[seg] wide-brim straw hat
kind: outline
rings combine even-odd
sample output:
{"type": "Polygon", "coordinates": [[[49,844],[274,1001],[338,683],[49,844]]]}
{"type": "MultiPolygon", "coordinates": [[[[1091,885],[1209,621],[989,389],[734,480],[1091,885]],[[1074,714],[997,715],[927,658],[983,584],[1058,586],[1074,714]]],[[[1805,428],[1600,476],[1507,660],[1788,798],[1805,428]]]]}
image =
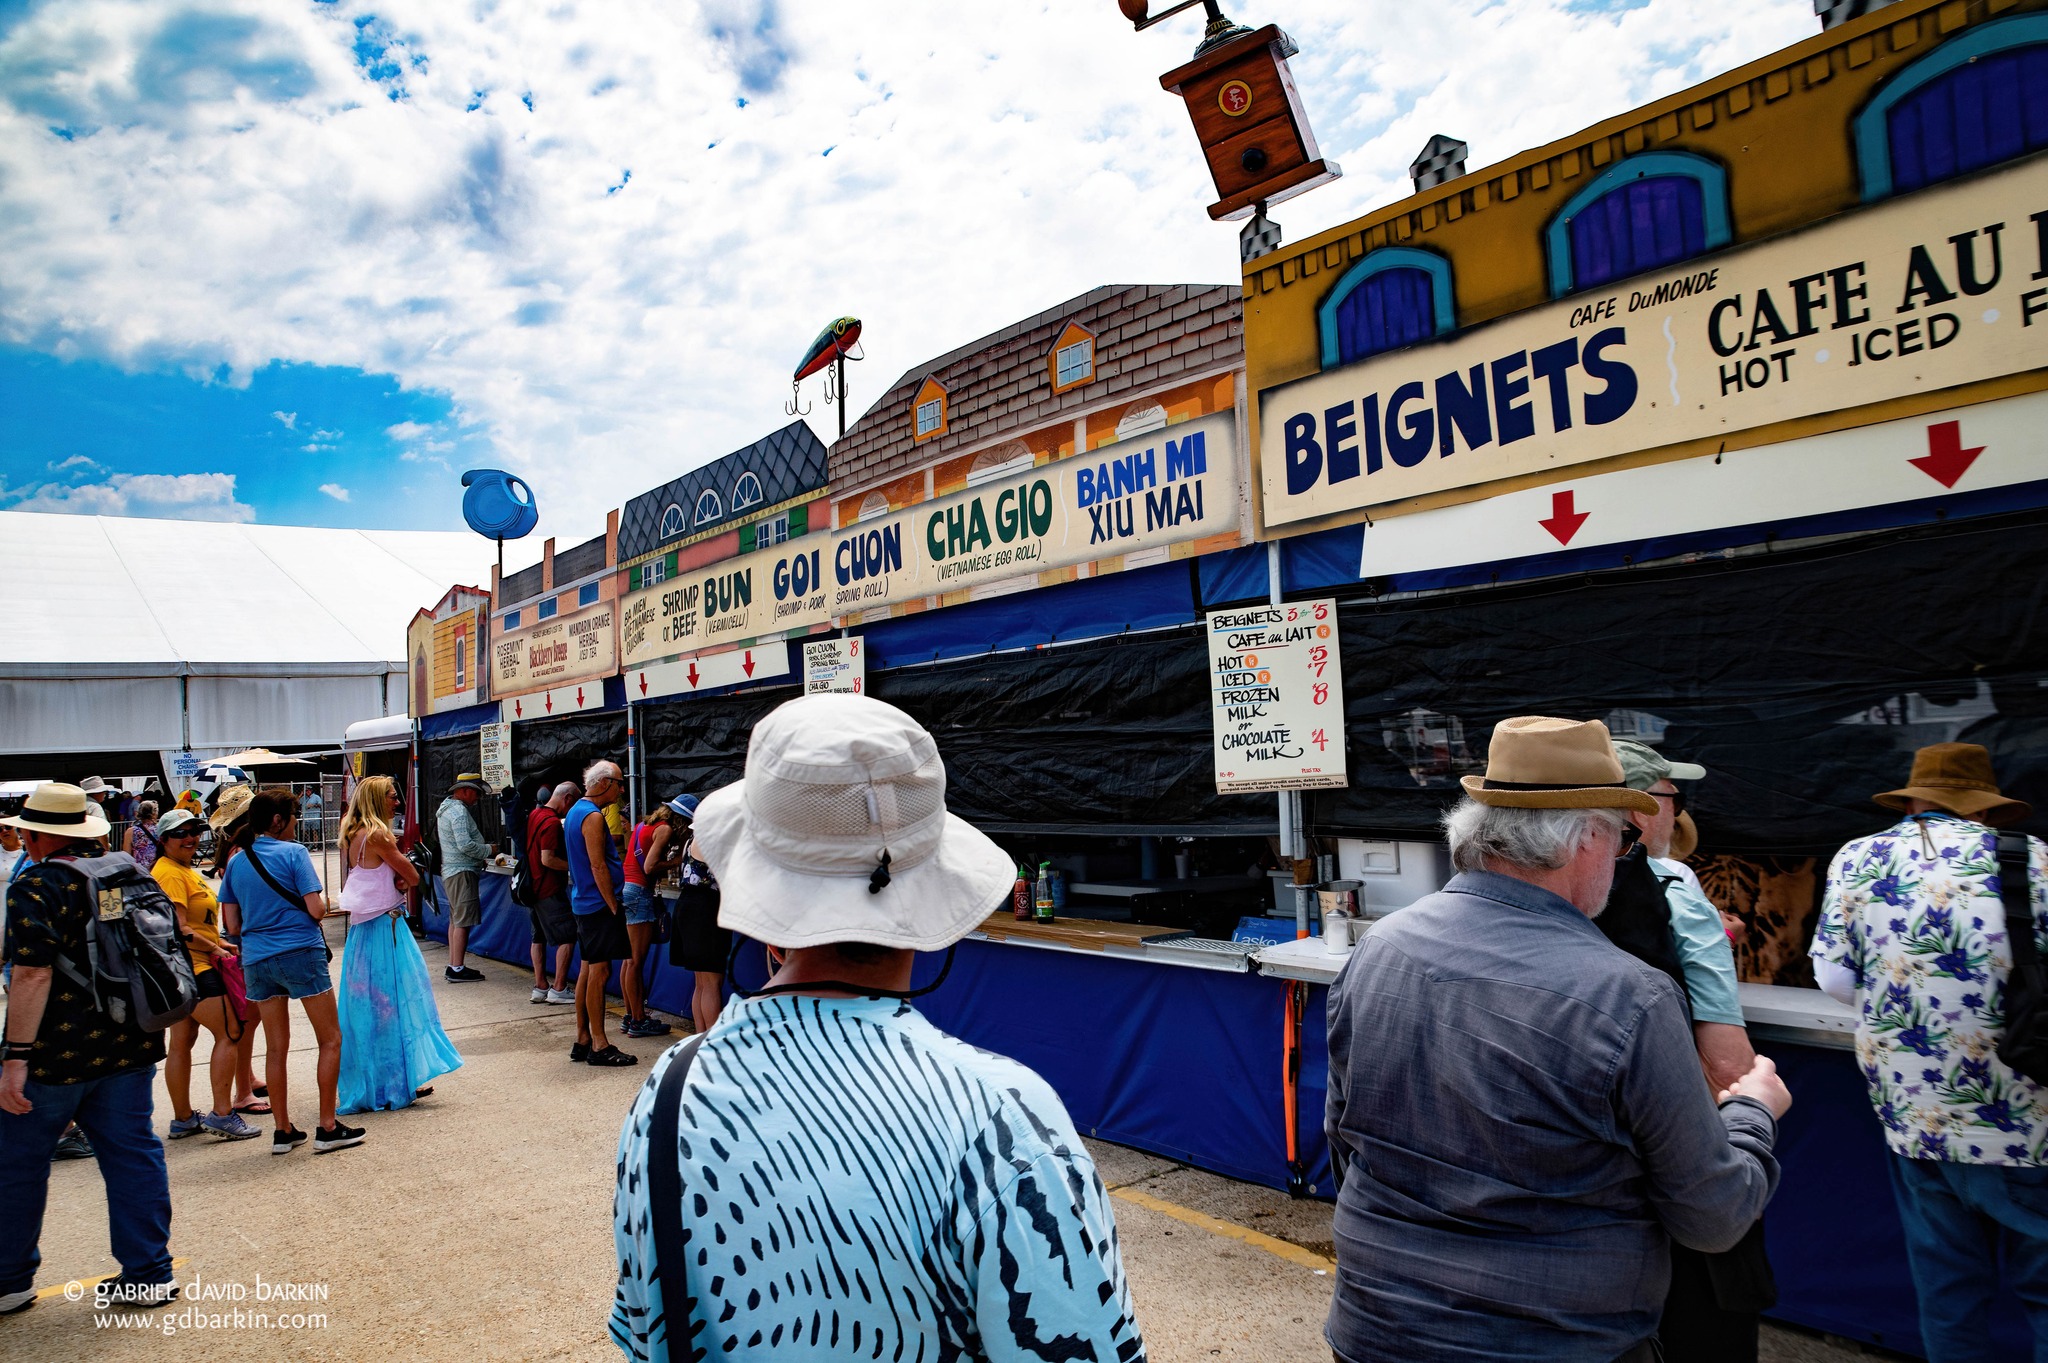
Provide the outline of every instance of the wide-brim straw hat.
{"type": "Polygon", "coordinates": [[[491,794],[480,773],[463,773],[458,775],[449,788],[451,795],[454,791],[466,788],[473,789],[482,794],[491,794]]]}
{"type": "Polygon", "coordinates": [[[1674,821],[1669,850],[1670,858],[1681,862],[1689,859],[1698,848],[1699,838],[1698,829],[1689,812],[1680,812],[1674,821]]]}
{"type": "Polygon", "coordinates": [[[1599,720],[1581,721],[1539,716],[1520,716],[1503,720],[1495,727],[1488,749],[1488,764],[1485,776],[1466,776],[1460,781],[1467,795],[1484,805],[1513,808],[1605,808],[1655,814],[1659,806],[1654,796],[1628,787],[1607,726],[1599,720]]]}
{"type": "Polygon", "coordinates": [[[1995,827],[2025,820],[2033,810],[2027,802],[2004,796],[1997,785],[1988,750],[1979,744],[1941,743],[1916,750],[1907,786],[1871,796],[1875,803],[1896,810],[1907,810],[1909,801],[1916,799],[1931,803],[1951,813],[1995,827]]]}
{"type": "Polygon", "coordinates": [[[108,834],[111,825],[81,786],[51,782],[38,785],[17,814],[0,822],[19,829],[73,838],[100,838],[108,834]]]}
{"type": "Polygon", "coordinates": [[[245,813],[253,800],[254,790],[251,786],[239,784],[227,787],[220,791],[213,813],[208,817],[209,825],[216,830],[223,830],[245,813]]]}
{"type": "Polygon", "coordinates": [[[721,887],[719,926],[784,949],[851,942],[922,951],[939,950],[958,942],[1008,899],[1018,871],[1006,853],[983,833],[945,809],[946,771],[931,735],[905,712],[880,700],[848,693],[824,693],[791,699],[760,722],[752,733],[743,779],[703,798],[696,811],[693,837],[721,887]]]}

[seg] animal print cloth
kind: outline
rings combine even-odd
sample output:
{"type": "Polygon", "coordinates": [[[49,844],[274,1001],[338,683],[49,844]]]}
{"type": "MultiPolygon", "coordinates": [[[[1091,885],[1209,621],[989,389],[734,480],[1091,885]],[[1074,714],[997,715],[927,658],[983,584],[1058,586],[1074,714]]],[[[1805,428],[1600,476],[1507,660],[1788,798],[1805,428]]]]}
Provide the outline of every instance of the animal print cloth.
{"type": "MultiPolygon", "coordinates": [[[[2004,985],[2011,968],[1993,829],[1941,813],[1909,817],[1887,831],[1845,844],[1829,868],[1823,906],[1811,950],[1813,958],[1847,967],[1857,979],[1857,1056],[1890,1149],[1907,1158],[2025,1167],[2048,1165],[2048,1091],[2002,1064],[1995,1052],[2004,1027],[2004,985]]],[[[2029,838],[2030,886],[2038,947],[2048,955],[2048,844],[2029,838]]]]}
{"type": "Polygon", "coordinates": [[[613,1226],[621,1269],[609,1331],[628,1359],[859,1359],[919,1363],[965,1358],[1133,1363],[1144,1356],[1105,1190],[1059,1099],[1035,1073],[1010,1060],[978,1050],[936,1029],[907,1003],[891,1000],[776,997],[732,1001],[706,1038],[688,1077],[678,1124],[678,1149],[650,1154],[646,1144],[653,1098],[674,1051],[653,1066],[621,1130],[613,1226]],[[650,1157],[680,1159],[689,1298],[671,1319],[660,1296],[646,1174],[650,1157]]]}

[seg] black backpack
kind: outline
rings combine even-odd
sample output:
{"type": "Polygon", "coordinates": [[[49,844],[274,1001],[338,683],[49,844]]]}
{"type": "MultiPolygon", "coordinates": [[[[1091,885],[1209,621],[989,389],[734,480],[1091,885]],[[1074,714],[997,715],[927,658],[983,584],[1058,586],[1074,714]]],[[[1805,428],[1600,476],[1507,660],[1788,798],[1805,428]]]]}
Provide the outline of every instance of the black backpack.
{"type": "Polygon", "coordinates": [[[2012,965],[2004,994],[2004,1033],[1997,1047],[1998,1058],[2012,1069],[2039,1084],[2048,1084],[2048,973],[2037,947],[2029,879],[2030,841],[2024,833],[1999,833],[1997,848],[2001,889],[2012,965]]]}
{"type": "Polygon", "coordinates": [[[155,879],[142,871],[127,853],[87,858],[59,857],[48,863],[74,872],[84,879],[94,909],[85,938],[86,960],[81,963],[59,954],[55,966],[76,983],[90,991],[96,1007],[117,1024],[131,1024],[145,1031],[162,1031],[189,1015],[200,999],[198,986],[176,907],[155,879]]]}

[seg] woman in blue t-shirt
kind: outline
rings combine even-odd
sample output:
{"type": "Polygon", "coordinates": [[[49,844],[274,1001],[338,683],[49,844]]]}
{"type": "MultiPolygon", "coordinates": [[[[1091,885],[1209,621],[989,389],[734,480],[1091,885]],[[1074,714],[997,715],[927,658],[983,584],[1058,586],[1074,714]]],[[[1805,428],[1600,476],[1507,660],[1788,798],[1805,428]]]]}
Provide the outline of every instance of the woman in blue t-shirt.
{"type": "Polygon", "coordinates": [[[335,1112],[342,1040],[321,921],[328,913],[320,877],[306,849],[292,839],[298,813],[298,800],[287,788],[271,787],[258,791],[250,802],[241,837],[245,849],[228,864],[219,896],[226,933],[239,935],[247,998],[259,1010],[265,1038],[267,1083],[274,1124],[272,1154],[286,1154],[306,1140],[306,1133],[294,1127],[288,1117],[287,1084],[290,1041],[289,1000],[299,999],[316,1034],[320,1120],[314,1134],[313,1150],[323,1152],[361,1143],[365,1131],[340,1123],[335,1112]]]}

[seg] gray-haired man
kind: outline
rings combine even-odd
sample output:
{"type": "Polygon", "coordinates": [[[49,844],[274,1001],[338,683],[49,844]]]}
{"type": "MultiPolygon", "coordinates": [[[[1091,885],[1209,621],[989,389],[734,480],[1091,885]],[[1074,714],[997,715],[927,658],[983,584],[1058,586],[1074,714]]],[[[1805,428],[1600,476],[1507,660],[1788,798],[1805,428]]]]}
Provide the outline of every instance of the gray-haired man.
{"type": "Polygon", "coordinates": [[[1591,921],[1607,901],[1615,860],[1636,838],[1624,811],[1655,813],[1655,799],[1627,787],[1605,725],[1529,716],[1503,721],[1493,733],[1486,776],[1464,778],[1467,797],[1444,820],[1458,874],[1445,889],[1374,925],[1330,989],[1328,1131],[1341,1186],[1334,1220],[1339,1274],[1326,1337],[1345,1363],[1384,1358],[1648,1360],[1666,1290],[1670,1240],[1713,1251],[1733,1246],[1760,1214],[1776,1183],[1775,1123],[1791,1100],[1767,1059],[1715,1099],[1703,1082],[1676,985],[1606,941],[1591,921]]]}

